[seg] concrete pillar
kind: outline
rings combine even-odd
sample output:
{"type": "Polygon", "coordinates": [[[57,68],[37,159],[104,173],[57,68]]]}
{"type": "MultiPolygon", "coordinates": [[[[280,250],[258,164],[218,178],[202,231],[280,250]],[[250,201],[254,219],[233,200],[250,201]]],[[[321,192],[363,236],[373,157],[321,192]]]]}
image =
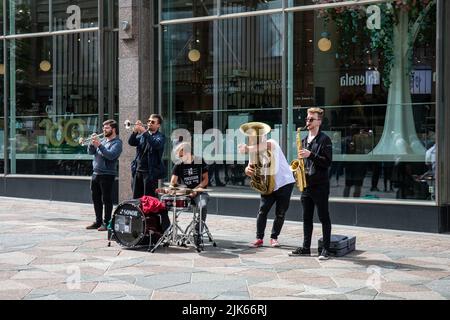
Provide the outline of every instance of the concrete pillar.
{"type": "Polygon", "coordinates": [[[123,124],[127,118],[133,123],[138,119],[145,123],[145,121],[152,112],[151,93],[151,73],[150,69],[151,53],[151,47],[152,20],[150,12],[151,1],[145,0],[119,0],[119,109],[120,137],[124,144],[123,152],[120,158],[119,165],[119,202],[132,199],[130,165],[135,155],[135,148],[128,145],[128,140],[130,133],[125,130],[123,124]]]}

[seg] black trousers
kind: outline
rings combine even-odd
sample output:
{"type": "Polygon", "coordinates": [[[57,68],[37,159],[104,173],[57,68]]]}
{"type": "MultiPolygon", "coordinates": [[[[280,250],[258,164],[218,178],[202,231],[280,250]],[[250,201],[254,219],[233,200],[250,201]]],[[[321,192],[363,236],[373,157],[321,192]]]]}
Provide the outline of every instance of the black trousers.
{"type": "Polygon", "coordinates": [[[277,239],[281,231],[285,218],[285,214],[289,207],[291,194],[293,189],[294,183],[292,183],[282,187],[269,195],[261,195],[260,203],[260,207],[258,212],[257,221],[257,226],[256,239],[263,239],[267,221],[268,214],[274,203],[276,203],[275,216],[271,234],[271,239],[277,239]]]}
{"type": "Polygon", "coordinates": [[[134,177],[133,178],[133,183],[132,187],[133,191],[133,199],[139,199],[143,196],[145,195],[155,197],[157,197],[156,192],[156,190],[158,186],[158,180],[156,179],[150,179],[149,177],[149,173],[147,172],[143,172],[137,171],[134,177]]]}
{"type": "Polygon", "coordinates": [[[115,175],[101,175],[93,174],[90,186],[91,190],[91,194],[95,212],[96,218],[96,224],[100,225],[103,223],[108,224],[111,219],[112,212],[113,206],[113,201],[112,197],[115,175]],[[103,217],[103,206],[104,208],[104,220],[103,217]]]}
{"type": "Polygon", "coordinates": [[[313,231],[313,219],[315,207],[317,208],[319,219],[322,225],[323,239],[323,247],[328,250],[330,246],[331,230],[331,222],[329,212],[329,204],[328,206],[330,188],[329,184],[323,184],[325,185],[308,186],[303,192],[301,196],[301,201],[303,209],[303,227],[304,233],[303,248],[310,248],[313,231]]]}

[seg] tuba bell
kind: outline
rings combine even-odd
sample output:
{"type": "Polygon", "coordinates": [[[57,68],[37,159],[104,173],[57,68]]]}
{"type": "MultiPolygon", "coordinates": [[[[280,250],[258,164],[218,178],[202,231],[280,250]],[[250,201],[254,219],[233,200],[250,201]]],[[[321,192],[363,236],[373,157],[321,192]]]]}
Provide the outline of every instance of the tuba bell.
{"type": "MultiPolygon", "coordinates": [[[[275,177],[274,173],[275,167],[275,160],[272,156],[272,152],[265,147],[262,151],[257,147],[257,151],[249,151],[249,165],[255,169],[255,174],[251,177],[250,186],[255,190],[259,192],[263,195],[267,195],[272,193],[275,187],[275,177]]],[[[253,142],[255,146],[259,145],[263,137],[271,131],[270,126],[264,123],[258,122],[251,122],[240,125],[240,132],[249,137],[249,146],[253,142]]]]}
{"type": "MultiPolygon", "coordinates": [[[[300,192],[303,192],[307,185],[306,180],[304,161],[304,160],[305,159],[301,158],[300,159],[296,159],[291,162],[290,167],[290,168],[294,175],[296,183],[296,185],[300,192]]],[[[296,136],[297,154],[302,148],[302,143],[300,133],[301,129],[299,128],[298,127],[296,136]]],[[[303,127],[306,128],[307,126],[303,127]]]]}

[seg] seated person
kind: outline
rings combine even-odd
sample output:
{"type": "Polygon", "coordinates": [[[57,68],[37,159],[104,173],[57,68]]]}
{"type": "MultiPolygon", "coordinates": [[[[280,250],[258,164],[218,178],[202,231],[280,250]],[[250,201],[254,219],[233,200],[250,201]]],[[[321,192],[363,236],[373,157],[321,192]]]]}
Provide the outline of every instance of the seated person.
{"type": "MultiPolygon", "coordinates": [[[[202,157],[194,157],[191,151],[191,144],[187,142],[183,142],[175,147],[175,154],[179,160],[175,165],[172,172],[172,176],[170,181],[171,185],[183,184],[190,189],[203,189],[207,187],[208,183],[208,168],[202,157]]],[[[201,218],[204,224],[206,219],[207,211],[207,206],[209,199],[208,193],[204,191],[194,191],[189,195],[192,199],[192,203],[196,206],[201,214],[201,218]]],[[[203,230],[201,230],[198,222],[195,227],[196,234],[194,236],[195,244],[199,246],[202,242],[202,237],[197,236],[202,234],[203,230]]]]}

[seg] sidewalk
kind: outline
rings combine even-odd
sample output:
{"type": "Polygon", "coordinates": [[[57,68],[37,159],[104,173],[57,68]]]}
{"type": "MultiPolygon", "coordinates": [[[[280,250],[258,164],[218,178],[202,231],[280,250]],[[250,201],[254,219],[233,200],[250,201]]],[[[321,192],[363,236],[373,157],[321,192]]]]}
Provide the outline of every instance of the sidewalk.
{"type": "MultiPolygon", "coordinates": [[[[282,248],[272,248],[268,246],[271,224],[269,219],[264,247],[256,249],[247,247],[255,235],[255,219],[209,215],[206,222],[217,243],[217,248],[207,242],[205,251],[198,253],[192,245],[185,248],[174,246],[158,248],[154,254],[143,250],[122,249],[115,241],[108,248],[107,233],[84,229],[93,221],[94,215],[92,205],[9,198],[0,198],[0,299],[162,299],[166,300],[227,299],[365,299],[450,299],[450,235],[419,233],[339,226],[333,226],[333,234],[355,235],[357,239],[357,251],[342,258],[333,258],[328,261],[319,261],[316,254],[317,240],[321,235],[321,225],[314,225],[313,257],[289,257],[288,253],[302,242],[302,223],[287,221],[279,238],[282,248]]],[[[189,216],[182,213],[182,223],[187,223],[189,216]]]]}

